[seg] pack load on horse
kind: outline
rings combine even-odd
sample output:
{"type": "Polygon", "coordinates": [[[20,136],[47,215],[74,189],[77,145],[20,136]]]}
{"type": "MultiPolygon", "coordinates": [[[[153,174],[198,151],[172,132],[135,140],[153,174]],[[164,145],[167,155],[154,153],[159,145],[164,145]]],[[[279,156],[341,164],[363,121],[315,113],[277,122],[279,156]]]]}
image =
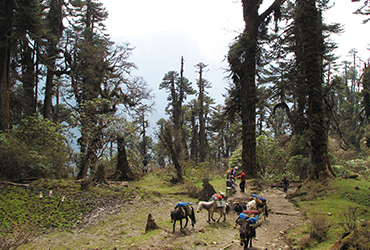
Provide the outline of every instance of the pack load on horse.
{"type": "Polygon", "coordinates": [[[264,216],[264,218],[265,220],[268,216],[268,209],[267,200],[264,198],[254,194],[253,193],[251,198],[250,196],[250,200],[247,204],[247,210],[257,210],[260,214],[264,216]]]}
{"type": "Polygon", "coordinates": [[[181,221],[180,222],[180,231],[183,227],[182,226],[182,219],[185,219],[186,221],[184,228],[186,228],[188,223],[188,218],[190,218],[192,222],[192,226],[193,228],[196,223],[196,219],[195,216],[194,209],[190,204],[189,202],[185,203],[184,202],[180,202],[175,206],[175,210],[171,212],[171,223],[173,223],[173,232],[175,232],[175,225],[177,220],[181,221]]]}
{"type": "Polygon", "coordinates": [[[264,198],[255,194],[250,195],[254,198],[252,199],[255,199],[257,203],[257,205],[262,206],[265,204],[266,204],[267,200],[264,198]]]}
{"type": "MultiPolygon", "coordinates": [[[[241,213],[240,213],[234,225],[234,227],[235,229],[238,224],[241,225],[244,221],[249,220],[250,222],[250,224],[254,224],[257,223],[258,219],[261,219],[258,217],[259,213],[257,210],[245,210],[241,213]]],[[[260,226],[261,224],[260,222],[258,225],[256,224],[256,227],[260,226]]]]}
{"type": "Polygon", "coordinates": [[[219,194],[215,193],[217,194],[212,195],[212,201],[214,201],[217,207],[223,207],[224,205],[224,196],[220,194],[219,194]]]}
{"type": "Polygon", "coordinates": [[[233,184],[231,180],[229,179],[227,179],[226,182],[226,186],[228,187],[232,187],[232,183],[233,184]]]}
{"type": "Polygon", "coordinates": [[[252,217],[257,215],[260,213],[256,210],[244,210],[242,213],[246,214],[247,216],[252,217]]]}

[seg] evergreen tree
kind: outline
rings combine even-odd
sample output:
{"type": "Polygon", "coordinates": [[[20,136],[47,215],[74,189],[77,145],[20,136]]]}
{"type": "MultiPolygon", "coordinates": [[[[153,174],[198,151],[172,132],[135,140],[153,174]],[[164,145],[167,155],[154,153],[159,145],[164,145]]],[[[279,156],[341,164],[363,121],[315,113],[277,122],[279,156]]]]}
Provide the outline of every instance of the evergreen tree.
{"type": "Polygon", "coordinates": [[[312,150],[313,168],[311,175],[311,178],[316,179],[328,178],[330,171],[330,163],[327,155],[328,149],[327,129],[326,129],[323,91],[322,82],[323,84],[322,71],[323,67],[322,63],[323,59],[323,50],[322,23],[321,12],[317,9],[315,0],[297,0],[298,12],[299,12],[297,20],[301,25],[303,44],[302,42],[303,60],[299,63],[303,63],[304,78],[310,86],[308,94],[308,105],[309,107],[308,114],[310,130],[310,142],[312,150]]]}
{"type": "Polygon", "coordinates": [[[43,115],[46,119],[51,119],[52,100],[54,83],[54,78],[56,70],[55,66],[58,55],[58,43],[62,36],[63,26],[62,22],[63,20],[63,14],[62,8],[64,5],[64,0],[50,0],[47,7],[48,7],[49,11],[46,15],[47,27],[47,42],[48,40],[47,49],[47,60],[46,58],[47,73],[44,98],[43,115]]]}
{"type": "Polygon", "coordinates": [[[181,74],[175,71],[170,71],[165,74],[159,87],[160,90],[163,89],[169,94],[167,98],[169,102],[166,108],[166,112],[171,116],[172,125],[168,123],[164,126],[164,130],[160,132],[161,140],[164,144],[168,150],[176,169],[177,173],[177,180],[182,182],[182,168],[180,162],[182,160],[187,159],[188,152],[187,151],[184,144],[184,138],[182,126],[183,122],[183,109],[182,107],[187,96],[195,93],[188,79],[183,76],[183,58],[181,58],[181,74]]]}
{"type": "Polygon", "coordinates": [[[197,82],[198,90],[198,105],[199,109],[198,113],[199,117],[199,152],[200,162],[204,162],[206,157],[206,124],[205,117],[207,113],[205,109],[206,99],[206,95],[207,93],[205,89],[211,87],[211,85],[207,80],[203,78],[203,74],[206,67],[208,66],[201,62],[194,66],[197,68],[199,74],[199,78],[197,82]]]}
{"type": "Polygon", "coordinates": [[[35,52],[33,47],[36,41],[40,36],[40,31],[42,30],[41,13],[42,7],[40,2],[35,0],[29,0],[17,2],[12,0],[0,1],[1,30],[0,39],[0,129],[6,130],[16,117],[20,122],[22,114],[28,116],[36,112],[36,101],[35,84],[36,80],[35,63],[35,52]],[[10,103],[16,99],[11,97],[12,94],[11,89],[17,89],[20,91],[14,93],[20,94],[17,98],[18,104],[10,103]],[[14,104],[18,106],[17,114],[18,115],[10,117],[11,108],[14,104]],[[10,67],[12,61],[14,66],[10,67]]]}
{"type": "Polygon", "coordinates": [[[256,156],[256,109],[257,97],[255,77],[256,75],[256,61],[258,61],[258,41],[259,31],[266,22],[266,18],[270,16],[273,11],[276,18],[280,18],[280,9],[281,1],[277,0],[264,12],[259,15],[260,0],[242,0],[245,26],[244,32],[238,38],[237,42],[231,46],[228,55],[228,60],[232,74],[232,78],[235,85],[232,91],[231,95],[234,99],[238,103],[236,107],[240,108],[239,112],[242,122],[242,141],[243,145],[242,150],[243,168],[248,178],[253,178],[257,177],[256,156]]]}

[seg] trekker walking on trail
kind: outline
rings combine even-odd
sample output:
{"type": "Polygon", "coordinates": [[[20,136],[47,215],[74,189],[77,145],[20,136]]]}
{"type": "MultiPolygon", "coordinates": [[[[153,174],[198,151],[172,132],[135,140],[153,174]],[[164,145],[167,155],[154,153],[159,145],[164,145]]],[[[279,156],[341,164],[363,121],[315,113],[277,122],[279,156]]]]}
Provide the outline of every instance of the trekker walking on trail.
{"type": "Polygon", "coordinates": [[[238,169],[238,167],[233,167],[235,168],[230,168],[232,169],[228,170],[227,175],[227,179],[230,179],[231,181],[235,180],[236,172],[238,169]]]}
{"type": "Polygon", "coordinates": [[[230,189],[231,194],[235,194],[236,192],[235,186],[232,180],[231,179],[227,179],[226,182],[226,192],[227,194],[227,190],[230,189]]]}
{"type": "Polygon", "coordinates": [[[244,194],[245,190],[246,176],[246,175],[243,170],[242,170],[240,175],[235,178],[240,178],[241,180],[240,184],[239,185],[241,192],[243,192],[244,194]]]}
{"type": "Polygon", "coordinates": [[[282,181],[283,181],[284,186],[283,191],[286,192],[287,192],[289,184],[289,181],[287,177],[284,177],[282,181]]]}
{"type": "Polygon", "coordinates": [[[147,157],[145,157],[142,162],[144,166],[143,167],[143,174],[147,173],[148,167],[147,168],[148,162],[148,161],[147,157]]]}

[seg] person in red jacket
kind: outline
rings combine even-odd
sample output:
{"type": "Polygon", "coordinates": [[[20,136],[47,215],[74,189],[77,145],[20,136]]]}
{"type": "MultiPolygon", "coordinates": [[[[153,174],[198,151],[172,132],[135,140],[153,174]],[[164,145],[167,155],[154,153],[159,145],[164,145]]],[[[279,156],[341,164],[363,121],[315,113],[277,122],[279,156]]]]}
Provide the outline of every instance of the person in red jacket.
{"type": "Polygon", "coordinates": [[[239,178],[241,179],[240,186],[239,184],[241,191],[242,192],[244,193],[245,191],[246,175],[243,170],[242,170],[240,175],[235,178],[239,178]]]}

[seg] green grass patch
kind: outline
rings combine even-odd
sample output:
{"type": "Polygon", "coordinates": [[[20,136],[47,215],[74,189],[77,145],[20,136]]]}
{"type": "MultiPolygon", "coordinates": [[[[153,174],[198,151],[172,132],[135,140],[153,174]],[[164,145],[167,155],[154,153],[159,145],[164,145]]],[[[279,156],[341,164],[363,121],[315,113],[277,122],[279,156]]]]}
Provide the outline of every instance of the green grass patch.
{"type": "Polygon", "coordinates": [[[43,179],[33,183],[27,187],[4,185],[0,186],[0,213],[4,216],[0,228],[0,232],[10,232],[14,226],[30,222],[41,229],[65,227],[70,227],[84,216],[90,213],[95,209],[104,206],[114,199],[126,199],[129,194],[123,189],[116,187],[102,186],[98,188],[92,188],[88,191],[81,191],[80,186],[72,180],[51,180],[43,179]]]}
{"type": "Polygon", "coordinates": [[[361,221],[370,221],[369,207],[370,189],[370,182],[366,180],[344,179],[334,179],[320,183],[312,182],[304,185],[293,200],[298,206],[300,210],[305,213],[307,219],[312,221],[300,227],[290,234],[290,241],[297,245],[299,249],[329,249],[334,243],[340,239],[348,224],[355,224],[359,225],[361,221]],[[312,232],[312,222],[321,216],[328,224],[328,229],[325,234],[326,240],[322,242],[316,241],[308,237],[312,232]]]}

